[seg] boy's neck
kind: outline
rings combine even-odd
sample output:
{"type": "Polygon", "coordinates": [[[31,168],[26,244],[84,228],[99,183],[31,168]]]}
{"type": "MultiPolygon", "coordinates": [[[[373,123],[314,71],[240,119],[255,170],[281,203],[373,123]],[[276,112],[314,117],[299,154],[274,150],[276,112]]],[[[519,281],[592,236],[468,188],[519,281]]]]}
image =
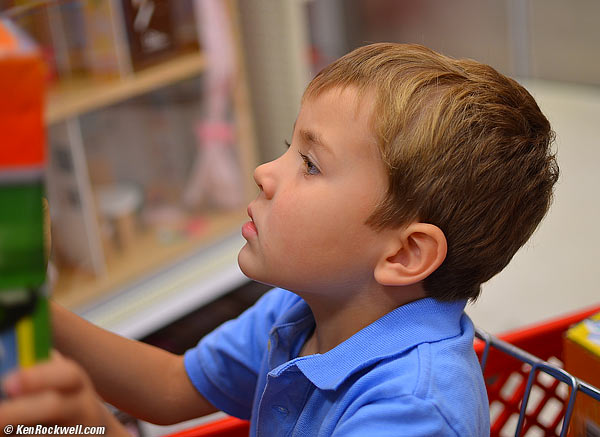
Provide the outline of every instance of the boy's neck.
{"type": "Polygon", "coordinates": [[[397,308],[408,303],[425,297],[425,293],[420,283],[411,286],[401,287],[376,287],[376,290],[350,294],[349,298],[341,300],[333,299],[329,296],[300,294],[311,308],[315,321],[315,328],[300,352],[300,356],[312,355],[317,353],[322,354],[332,349],[375,321],[397,308]]]}

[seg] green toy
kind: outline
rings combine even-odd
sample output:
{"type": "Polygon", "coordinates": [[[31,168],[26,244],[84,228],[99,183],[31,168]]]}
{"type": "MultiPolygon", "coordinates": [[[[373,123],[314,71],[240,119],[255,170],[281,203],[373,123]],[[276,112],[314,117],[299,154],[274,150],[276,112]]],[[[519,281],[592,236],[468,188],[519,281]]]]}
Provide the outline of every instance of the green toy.
{"type": "Polygon", "coordinates": [[[0,126],[0,377],[17,366],[28,366],[48,358],[51,345],[46,281],[46,267],[44,237],[44,212],[43,207],[45,156],[45,129],[43,119],[43,94],[45,79],[45,69],[39,53],[31,41],[9,21],[0,18],[0,126]]]}

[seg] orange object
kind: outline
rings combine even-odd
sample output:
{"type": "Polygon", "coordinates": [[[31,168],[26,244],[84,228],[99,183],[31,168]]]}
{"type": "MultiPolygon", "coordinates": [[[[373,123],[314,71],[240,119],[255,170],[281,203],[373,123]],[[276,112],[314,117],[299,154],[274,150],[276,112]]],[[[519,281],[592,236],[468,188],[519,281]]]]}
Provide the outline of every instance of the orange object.
{"type": "Polygon", "coordinates": [[[6,50],[9,51],[14,50],[17,46],[17,41],[15,37],[7,30],[5,26],[0,25],[0,50],[2,51],[6,50]]]}
{"type": "Polygon", "coordinates": [[[42,167],[45,161],[45,132],[43,119],[45,68],[40,53],[33,49],[32,44],[26,41],[5,21],[0,21],[0,97],[0,164],[0,170],[12,170],[42,167]]]}

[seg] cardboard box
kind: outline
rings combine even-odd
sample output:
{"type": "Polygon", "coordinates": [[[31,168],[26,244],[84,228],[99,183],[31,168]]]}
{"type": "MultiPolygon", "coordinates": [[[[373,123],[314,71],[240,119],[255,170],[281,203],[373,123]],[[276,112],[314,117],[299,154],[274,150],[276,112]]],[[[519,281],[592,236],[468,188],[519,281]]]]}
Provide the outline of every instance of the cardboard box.
{"type": "MultiPolygon", "coordinates": [[[[564,352],[565,370],[580,379],[596,387],[600,387],[600,312],[573,326],[567,331],[564,341],[564,352]]],[[[600,402],[582,393],[578,393],[568,435],[572,437],[600,437],[600,402]]]]}
{"type": "Polygon", "coordinates": [[[5,172],[11,170],[15,171],[41,169],[45,161],[45,132],[43,120],[45,77],[45,67],[40,54],[30,38],[26,37],[13,23],[7,20],[0,19],[0,158],[0,171],[5,172]]]}

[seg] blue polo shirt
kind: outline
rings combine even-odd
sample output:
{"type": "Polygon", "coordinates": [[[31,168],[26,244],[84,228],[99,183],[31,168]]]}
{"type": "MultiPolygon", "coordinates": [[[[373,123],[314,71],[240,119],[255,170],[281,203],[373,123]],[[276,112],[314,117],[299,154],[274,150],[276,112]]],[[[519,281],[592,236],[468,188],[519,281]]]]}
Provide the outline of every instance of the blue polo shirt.
{"type": "Polygon", "coordinates": [[[216,407],[233,416],[251,420],[251,436],[395,436],[437,436],[479,437],[489,435],[489,412],[486,391],[478,361],[473,349],[474,326],[464,311],[465,301],[446,303],[427,298],[401,306],[363,329],[327,353],[298,357],[299,351],[314,327],[315,322],[309,307],[299,296],[281,289],[273,289],[237,319],[225,323],[185,353],[185,366],[190,379],[199,392],[216,407]]]}

